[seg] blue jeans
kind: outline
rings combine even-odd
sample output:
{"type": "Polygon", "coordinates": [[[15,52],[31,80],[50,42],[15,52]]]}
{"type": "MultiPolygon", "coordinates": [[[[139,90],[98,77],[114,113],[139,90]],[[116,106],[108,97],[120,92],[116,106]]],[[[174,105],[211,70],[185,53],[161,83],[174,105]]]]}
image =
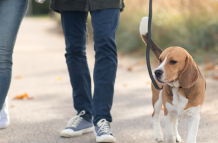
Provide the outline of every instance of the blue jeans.
{"type": "Polygon", "coordinates": [[[120,9],[107,9],[105,10],[98,10],[91,12],[94,40],[95,59],[94,78],[94,94],[92,100],[91,85],[91,81],[90,74],[87,62],[86,53],[86,24],[87,20],[88,12],[76,11],[61,11],[61,17],[64,34],[65,38],[66,48],[66,60],[70,77],[71,83],[73,88],[73,92],[74,106],[78,113],[85,109],[86,113],[83,118],[88,121],[92,121],[92,116],[94,116],[94,125],[96,126],[97,122],[101,119],[105,119],[110,122],[112,122],[112,118],[110,112],[112,105],[113,100],[114,88],[115,81],[117,68],[117,48],[115,42],[115,36],[119,23],[120,13],[120,9]]]}
{"type": "Polygon", "coordinates": [[[12,60],[12,56],[13,50],[17,35],[20,24],[24,16],[27,9],[27,6],[28,0],[0,0],[0,111],[5,101],[6,96],[8,92],[11,80],[12,60]]]}

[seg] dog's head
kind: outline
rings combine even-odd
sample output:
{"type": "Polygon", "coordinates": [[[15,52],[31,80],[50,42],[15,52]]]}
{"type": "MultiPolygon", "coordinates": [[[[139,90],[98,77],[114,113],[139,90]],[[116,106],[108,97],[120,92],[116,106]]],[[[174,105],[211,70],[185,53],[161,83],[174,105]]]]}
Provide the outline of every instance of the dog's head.
{"type": "Polygon", "coordinates": [[[164,84],[168,84],[173,83],[178,81],[180,86],[181,86],[184,88],[188,88],[195,84],[196,80],[197,81],[199,74],[198,69],[194,61],[189,53],[184,49],[180,47],[170,47],[163,51],[159,58],[159,65],[157,69],[155,70],[154,75],[155,73],[155,78],[159,83],[164,84]]]}

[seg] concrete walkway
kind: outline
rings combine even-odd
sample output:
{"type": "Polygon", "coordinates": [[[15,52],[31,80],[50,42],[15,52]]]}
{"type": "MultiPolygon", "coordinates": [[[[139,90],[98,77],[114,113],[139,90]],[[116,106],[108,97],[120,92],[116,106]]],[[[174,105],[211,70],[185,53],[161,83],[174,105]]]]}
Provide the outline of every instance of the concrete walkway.
{"type": "MultiPolygon", "coordinates": [[[[22,24],[15,48],[14,55],[13,77],[11,87],[9,93],[11,124],[8,128],[0,131],[0,142],[3,143],[75,143],[95,143],[95,138],[92,133],[81,136],[83,137],[69,138],[61,138],[59,135],[60,131],[66,126],[68,120],[76,114],[72,102],[72,91],[70,83],[64,55],[65,51],[64,39],[62,35],[52,32],[56,25],[56,23],[48,19],[29,18],[25,18],[22,24]],[[25,93],[35,98],[31,100],[13,100],[14,96],[25,93]]],[[[119,66],[117,76],[115,91],[114,102],[112,112],[113,118],[112,129],[118,143],[155,143],[153,138],[152,121],[151,115],[153,111],[151,101],[151,97],[150,80],[148,76],[146,66],[144,63],[144,59],[132,58],[123,55],[119,55],[119,66]],[[131,65],[135,67],[127,68],[131,65]]],[[[207,104],[202,109],[201,120],[197,139],[197,143],[218,143],[218,122],[212,121],[213,115],[210,119],[206,112],[213,111],[217,111],[217,109],[210,109],[210,104],[215,100],[206,100],[207,104]]],[[[94,56],[93,45],[91,42],[87,47],[88,61],[91,73],[93,73],[94,63],[94,56]]],[[[181,120],[179,124],[179,132],[182,137],[182,142],[185,143],[188,125],[186,120],[181,120]]],[[[161,116],[161,124],[165,136],[165,127],[162,111],[161,116]]],[[[210,81],[207,86],[212,89],[213,85],[218,85],[217,81],[210,81]]],[[[212,92],[209,91],[210,95],[205,96],[216,96],[218,92],[217,88],[212,92]]]]}

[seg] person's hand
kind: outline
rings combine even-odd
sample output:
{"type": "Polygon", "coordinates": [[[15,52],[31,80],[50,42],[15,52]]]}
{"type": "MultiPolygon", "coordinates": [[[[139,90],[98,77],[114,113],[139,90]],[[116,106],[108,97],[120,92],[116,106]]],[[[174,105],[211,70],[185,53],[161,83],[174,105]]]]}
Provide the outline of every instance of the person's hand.
{"type": "Polygon", "coordinates": [[[39,3],[42,3],[46,0],[34,0],[39,3]]]}

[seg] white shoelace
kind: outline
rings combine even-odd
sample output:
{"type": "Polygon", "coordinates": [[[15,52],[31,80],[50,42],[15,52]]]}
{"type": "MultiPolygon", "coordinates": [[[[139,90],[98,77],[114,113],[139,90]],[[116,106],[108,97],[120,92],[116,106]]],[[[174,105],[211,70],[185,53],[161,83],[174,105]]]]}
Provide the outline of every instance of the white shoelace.
{"type": "Polygon", "coordinates": [[[111,134],[109,122],[105,119],[101,119],[97,124],[97,126],[101,127],[100,128],[98,132],[101,133],[111,134]]]}
{"type": "Polygon", "coordinates": [[[83,118],[79,116],[81,116],[85,114],[85,111],[84,110],[82,111],[77,115],[71,118],[68,122],[67,127],[72,127],[76,128],[80,122],[83,118]]]}

